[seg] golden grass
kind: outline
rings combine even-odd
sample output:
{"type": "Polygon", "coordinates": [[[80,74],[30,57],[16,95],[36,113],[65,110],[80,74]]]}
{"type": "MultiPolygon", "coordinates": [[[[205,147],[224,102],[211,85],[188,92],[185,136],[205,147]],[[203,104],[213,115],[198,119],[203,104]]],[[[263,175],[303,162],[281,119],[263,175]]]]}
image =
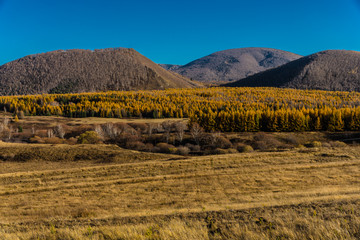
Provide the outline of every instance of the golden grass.
{"type": "Polygon", "coordinates": [[[26,152],[36,156],[31,161],[16,162],[16,156],[0,163],[0,239],[95,239],[295,239],[349,239],[355,239],[360,236],[360,213],[358,209],[360,201],[360,147],[332,148],[322,148],[311,151],[295,150],[284,152],[263,152],[184,158],[173,158],[175,156],[128,151],[111,145],[80,145],[82,146],[7,144],[2,143],[0,147],[0,153],[4,155],[12,153],[16,155],[26,152]],[[259,220],[261,216],[265,221],[259,220]]]}
{"type": "MultiPolygon", "coordinates": [[[[167,120],[174,121],[182,121],[186,122],[189,120],[185,118],[170,118],[162,119],[164,118],[154,119],[148,119],[136,118],[132,119],[128,118],[100,118],[96,117],[78,118],[69,118],[58,116],[25,116],[24,119],[19,119],[19,124],[24,124],[28,125],[35,124],[47,125],[47,127],[53,127],[60,123],[70,125],[68,126],[85,125],[93,125],[109,123],[161,123],[167,120]]],[[[0,116],[0,122],[6,115],[8,118],[12,118],[12,115],[8,113],[4,114],[3,111],[0,116]]]]}

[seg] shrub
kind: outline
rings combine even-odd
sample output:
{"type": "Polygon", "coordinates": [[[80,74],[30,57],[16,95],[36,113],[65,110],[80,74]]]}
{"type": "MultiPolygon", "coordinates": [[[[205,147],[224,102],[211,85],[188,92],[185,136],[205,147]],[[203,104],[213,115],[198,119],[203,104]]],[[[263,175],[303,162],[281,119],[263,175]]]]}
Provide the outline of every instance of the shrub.
{"type": "Polygon", "coordinates": [[[322,143],[318,141],[313,141],[309,143],[306,143],[305,146],[311,148],[321,147],[322,145],[322,143]]]}
{"type": "Polygon", "coordinates": [[[143,123],[130,123],[127,125],[129,125],[137,131],[142,132],[140,133],[145,133],[148,128],[147,124],[143,123]]]}
{"type": "Polygon", "coordinates": [[[201,151],[201,147],[199,145],[195,145],[188,143],[184,146],[188,147],[191,151],[197,152],[201,151]]]}
{"type": "Polygon", "coordinates": [[[295,146],[299,145],[300,141],[299,140],[296,136],[291,134],[288,134],[284,137],[283,138],[284,142],[288,144],[290,144],[294,146],[295,146]]]}
{"type": "Polygon", "coordinates": [[[231,154],[238,153],[237,149],[231,148],[225,150],[227,150],[227,153],[231,154]]]}
{"type": "Polygon", "coordinates": [[[232,147],[232,143],[226,138],[222,136],[219,136],[216,141],[216,147],[222,148],[223,149],[227,149],[232,147]]]}
{"type": "Polygon", "coordinates": [[[45,143],[45,142],[42,138],[38,136],[35,136],[29,139],[30,144],[31,143],[45,143]]]}
{"type": "Polygon", "coordinates": [[[57,137],[54,137],[50,138],[44,138],[45,143],[48,144],[64,144],[65,142],[65,140],[63,139],[61,139],[57,137]]]}
{"type": "Polygon", "coordinates": [[[67,144],[73,145],[77,143],[77,139],[73,137],[70,138],[66,140],[67,144]]]}
{"type": "Polygon", "coordinates": [[[173,145],[165,143],[159,143],[155,146],[158,148],[159,152],[164,153],[170,153],[172,150],[173,149],[175,148],[176,149],[173,145]]]}
{"type": "Polygon", "coordinates": [[[348,146],[347,145],[346,143],[339,141],[333,141],[335,142],[330,142],[330,145],[333,147],[341,147],[339,148],[344,147],[348,146]]]}
{"type": "Polygon", "coordinates": [[[178,151],[179,150],[175,147],[171,148],[169,148],[169,153],[174,154],[176,154],[178,151]]]}
{"type": "Polygon", "coordinates": [[[249,152],[253,152],[254,150],[250,145],[242,144],[243,143],[238,143],[236,146],[237,151],[243,153],[249,152]]]}
{"type": "Polygon", "coordinates": [[[126,144],[126,148],[140,151],[144,151],[146,149],[146,145],[143,143],[139,141],[134,141],[136,142],[127,142],[126,144]]]}
{"type": "Polygon", "coordinates": [[[149,143],[147,143],[146,142],[145,147],[143,151],[150,152],[152,151],[154,147],[153,144],[149,143]]]}
{"type": "Polygon", "coordinates": [[[179,146],[177,149],[177,152],[176,153],[180,155],[188,155],[190,151],[191,150],[187,147],[183,146],[179,146]]]}
{"type": "Polygon", "coordinates": [[[287,145],[282,143],[277,139],[273,136],[269,134],[263,133],[257,133],[253,138],[253,143],[251,144],[255,150],[256,149],[257,149],[262,151],[270,149],[283,148],[287,147],[287,145]]]}
{"type": "Polygon", "coordinates": [[[123,133],[125,134],[119,135],[114,139],[111,141],[119,145],[127,147],[126,146],[126,144],[130,142],[143,142],[144,139],[140,136],[127,133],[123,133]]]}
{"type": "Polygon", "coordinates": [[[331,144],[327,142],[323,142],[322,145],[323,148],[330,148],[333,146],[331,144]]]}
{"type": "Polygon", "coordinates": [[[262,151],[267,150],[269,148],[268,144],[264,141],[257,141],[252,144],[254,149],[256,149],[262,151]]]}
{"type": "Polygon", "coordinates": [[[100,143],[101,141],[99,136],[96,132],[92,131],[86,131],[86,132],[80,135],[77,142],[80,144],[93,144],[100,143]]]}
{"type": "Polygon", "coordinates": [[[225,149],[217,148],[212,152],[215,154],[226,154],[229,152],[225,149]]]}

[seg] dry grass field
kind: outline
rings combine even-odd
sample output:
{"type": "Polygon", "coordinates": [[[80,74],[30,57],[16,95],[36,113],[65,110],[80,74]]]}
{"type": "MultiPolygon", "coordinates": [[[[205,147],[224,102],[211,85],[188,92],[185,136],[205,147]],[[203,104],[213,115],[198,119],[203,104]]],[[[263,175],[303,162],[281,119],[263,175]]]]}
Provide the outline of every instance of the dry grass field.
{"type": "MultiPolygon", "coordinates": [[[[45,127],[53,127],[57,124],[64,124],[70,126],[96,125],[98,124],[113,123],[160,123],[164,122],[165,120],[174,121],[181,121],[186,122],[189,120],[184,118],[183,119],[177,118],[168,118],[164,119],[162,118],[154,119],[136,118],[130,119],[132,118],[101,118],[97,117],[77,118],[70,118],[58,116],[25,116],[24,119],[19,119],[19,124],[30,125],[37,125],[45,127]]],[[[1,122],[6,115],[9,119],[10,118],[14,117],[10,114],[1,112],[0,117],[1,122]]]]}
{"type": "Polygon", "coordinates": [[[354,146],[339,148],[301,148],[280,152],[257,152],[210,156],[188,157],[147,153],[125,150],[113,145],[53,145],[0,143],[0,239],[360,239],[360,147],[354,146]]]}

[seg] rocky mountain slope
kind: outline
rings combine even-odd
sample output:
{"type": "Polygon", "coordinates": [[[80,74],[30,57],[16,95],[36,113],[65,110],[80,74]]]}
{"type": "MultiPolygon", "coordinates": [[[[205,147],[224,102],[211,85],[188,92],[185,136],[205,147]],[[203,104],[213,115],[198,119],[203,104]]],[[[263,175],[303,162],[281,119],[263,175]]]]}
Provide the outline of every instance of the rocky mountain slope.
{"type": "Polygon", "coordinates": [[[238,87],[242,86],[257,87],[263,86],[270,87],[278,87],[304,89],[339,90],[337,91],[360,91],[360,52],[341,50],[327,50],[307,56],[286,64],[274,69],[268,70],[230,84],[226,84],[225,86],[238,87]]]}
{"type": "Polygon", "coordinates": [[[204,82],[226,82],[233,81],[250,76],[256,73],[282,65],[301,57],[300,55],[280,50],[265,48],[240,48],[238,49],[233,49],[216,52],[191,62],[185,65],[181,66],[166,64],[161,65],[166,69],[171,70],[191,79],[204,82]]]}
{"type": "Polygon", "coordinates": [[[135,90],[197,87],[202,85],[177,74],[166,70],[134,50],[133,49],[117,48],[116,49],[88,50],[60,50],[46,53],[27,56],[0,66],[0,95],[17,95],[51,93],[64,93],[87,92],[114,90],[135,90]]]}

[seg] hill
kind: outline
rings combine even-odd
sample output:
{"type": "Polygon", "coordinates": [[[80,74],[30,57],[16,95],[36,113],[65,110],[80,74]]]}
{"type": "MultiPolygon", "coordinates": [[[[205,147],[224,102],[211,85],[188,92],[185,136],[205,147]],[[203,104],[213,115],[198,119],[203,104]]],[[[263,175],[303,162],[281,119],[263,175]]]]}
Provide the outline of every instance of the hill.
{"type": "Polygon", "coordinates": [[[265,86],[304,89],[335,90],[338,91],[360,91],[360,52],[340,50],[329,50],[313,54],[299,59],[274,69],[268,70],[230,84],[224,86],[237,87],[249,86],[254,87],[265,86]]]}
{"type": "Polygon", "coordinates": [[[167,64],[159,64],[161,67],[167,70],[175,71],[176,70],[182,66],[182,65],[167,64]]]}
{"type": "Polygon", "coordinates": [[[165,64],[161,65],[166,69],[171,70],[191,79],[204,82],[226,82],[238,80],[262,71],[282,65],[301,57],[300,55],[280,50],[265,48],[240,48],[238,49],[233,49],[216,52],[207,56],[201,58],[182,66],[176,66],[165,64]]]}
{"type": "Polygon", "coordinates": [[[165,70],[155,63],[132,49],[116,48],[117,49],[87,50],[60,50],[46,53],[27,56],[0,66],[0,95],[20,95],[31,94],[54,93],[91,92],[97,91],[114,90],[136,90],[155,89],[178,88],[188,88],[198,86],[198,83],[193,82],[177,74],[165,70]]]}

